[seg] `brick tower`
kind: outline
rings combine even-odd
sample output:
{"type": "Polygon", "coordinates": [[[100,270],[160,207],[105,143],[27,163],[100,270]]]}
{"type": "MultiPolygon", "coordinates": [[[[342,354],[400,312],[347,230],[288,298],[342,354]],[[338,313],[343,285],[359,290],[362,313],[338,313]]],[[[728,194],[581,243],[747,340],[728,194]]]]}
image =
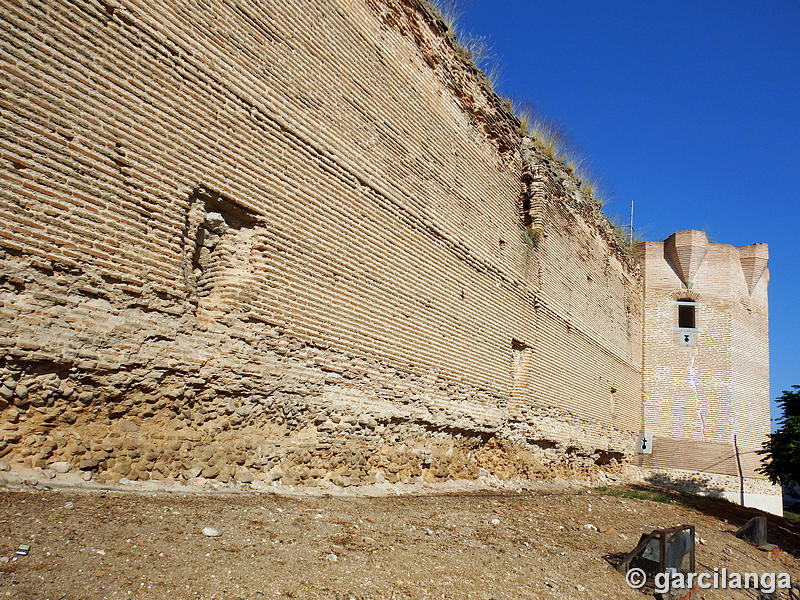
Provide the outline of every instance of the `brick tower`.
{"type": "Polygon", "coordinates": [[[739,501],[742,494],[746,505],[781,513],[781,491],[756,472],[761,458],[756,453],[770,431],[767,286],[769,281],[767,244],[757,244],[738,247],[710,242],[704,232],[686,229],[675,233],[662,242],[646,242],[637,247],[644,271],[643,385],[644,450],[639,459],[641,465],[650,469],[653,480],[739,501]],[[652,434],[651,448],[646,447],[652,434]]]}

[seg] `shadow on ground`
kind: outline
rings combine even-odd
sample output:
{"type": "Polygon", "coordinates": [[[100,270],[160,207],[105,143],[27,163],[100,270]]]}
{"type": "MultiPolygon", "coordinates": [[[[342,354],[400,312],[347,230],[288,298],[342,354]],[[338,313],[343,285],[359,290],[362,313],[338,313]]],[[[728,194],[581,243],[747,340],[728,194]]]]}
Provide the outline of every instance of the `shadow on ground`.
{"type": "Polygon", "coordinates": [[[710,495],[702,496],[653,485],[633,485],[617,489],[613,494],[622,496],[669,503],[676,503],[714,518],[729,523],[731,535],[754,516],[763,515],[767,517],[768,525],[768,542],[777,545],[780,549],[800,557],[800,524],[788,518],[778,516],[753,508],[743,507],[720,497],[714,497],[714,489],[696,491],[710,495]]]}

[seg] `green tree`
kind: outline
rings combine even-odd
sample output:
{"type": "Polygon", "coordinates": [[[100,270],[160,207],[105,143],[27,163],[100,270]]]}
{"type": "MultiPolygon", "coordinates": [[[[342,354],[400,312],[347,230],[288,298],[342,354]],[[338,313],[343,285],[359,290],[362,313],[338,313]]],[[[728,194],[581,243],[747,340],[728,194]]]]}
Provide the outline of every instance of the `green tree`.
{"type": "Polygon", "coordinates": [[[783,415],[779,421],[780,427],[775,433],[770,434],[759,453],[762,457],[762,464],[759,471],[768,477],[774,483],[800,483],[800,385],[794,385],[791,390],[784,390],[777,400],[783,411],[783,415]]]}

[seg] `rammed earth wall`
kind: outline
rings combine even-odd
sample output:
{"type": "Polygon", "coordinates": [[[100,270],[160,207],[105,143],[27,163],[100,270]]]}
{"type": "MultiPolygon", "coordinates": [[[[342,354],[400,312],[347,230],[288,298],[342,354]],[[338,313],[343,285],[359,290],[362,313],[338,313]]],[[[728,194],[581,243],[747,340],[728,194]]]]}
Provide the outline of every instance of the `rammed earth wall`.
{"type": "Polygon", "coordinates": [[[0,0],[2,87],[0,121],[0,296],[2,456],[11,463],[45,467],[59,460],[106,478],[202,477],[348,483],[375,479],[474,477],[485,470],[503,476],[537,476],[547,464],[568,461],[573,469],[629,458],[641,421],[641,278],[635,262],[619,248],[611,226],[563,168],[519,136],[519,123],[474,67],[460,57],[442,23],[422,4],[411,1],[236,2],[88,1],[57,3],[0,0]],[[519,212],[526,201],[531,223],[527,229],[519,212]]]}

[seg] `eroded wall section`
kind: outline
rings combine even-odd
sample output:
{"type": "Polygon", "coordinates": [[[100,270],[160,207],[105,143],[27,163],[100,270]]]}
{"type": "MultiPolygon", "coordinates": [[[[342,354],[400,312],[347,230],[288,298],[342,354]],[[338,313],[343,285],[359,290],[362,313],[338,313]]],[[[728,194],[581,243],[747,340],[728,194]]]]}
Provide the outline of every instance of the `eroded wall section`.
{"type": "Polygon", "coordinates": [[[60,460],[104,478],[229,478],[349,483],[376,478],[475,477],[483,469],[505,476],[535,476],[548,461],[582,467],[624,458],[641,423],[641,289],[638,268],[618,246],[611,227],[563,168],[520,137],[516,118],[457,51],[443,24],[422,4],[390,1],[244,2],[77,1],[62,5],[2,0],[0,14],[2,49],[0,237],[3,456],[13,464],[45,467],[60,460]],[[536,235],[522,222],[523,199],[536,221],[536,235]]]}

